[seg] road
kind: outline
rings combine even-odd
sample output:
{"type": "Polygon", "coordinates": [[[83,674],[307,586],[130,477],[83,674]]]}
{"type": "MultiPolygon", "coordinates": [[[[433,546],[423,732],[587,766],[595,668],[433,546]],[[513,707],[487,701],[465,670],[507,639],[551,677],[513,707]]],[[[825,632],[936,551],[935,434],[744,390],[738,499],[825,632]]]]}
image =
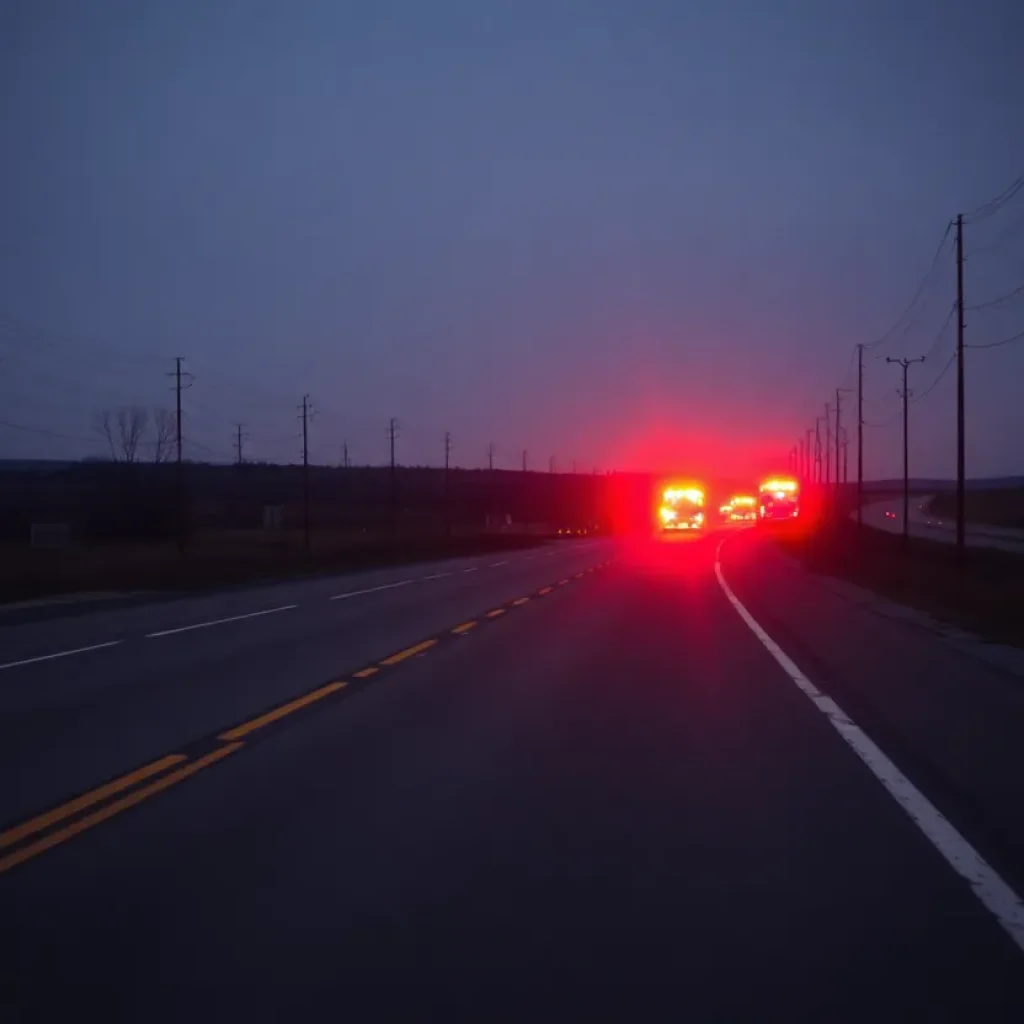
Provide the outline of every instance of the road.
{"type": "MultiPolygon", "coordinates": [[[[945,543],[954,543],[956,538],[956,522],[952,520],[932,515],[929,511],[931,497],[912,496],[909,511],[909,531],[912,536],[945,543]]],[[[977,524],[968,524],[965,533],[968,546],[993,548],[1018,553],[1024,553],[1024,531],[977,524]]],[[[871,527],[895,533],[902,533],[903,514],[901,496],[889,499],[881,500],[865,505],[863,510],[864,522],[871,527]]]]}
{"type": "Polygon", "coordinates": [[[1013,894],[1024,876],[1023,682],[944,650],[934,636],[846,604],[750,530],[724,537],[657,543],[574,542],[535,552],[297,584],[12,628],[0,632],[3,763],[0,906],[6,942],[2,991],[9,1019],[39,1019],[103,988],[104,1018],[164,1020],[223,1015],[272,1020],[274,1013],[371,1016],[432,1011],[508,1019],[643,1012],[676,1019],[899,1020],[1024,1020],[1024,916],[1013,894]],[[304,694],[309,698],[274,718],[266,709],[304,694]]]}

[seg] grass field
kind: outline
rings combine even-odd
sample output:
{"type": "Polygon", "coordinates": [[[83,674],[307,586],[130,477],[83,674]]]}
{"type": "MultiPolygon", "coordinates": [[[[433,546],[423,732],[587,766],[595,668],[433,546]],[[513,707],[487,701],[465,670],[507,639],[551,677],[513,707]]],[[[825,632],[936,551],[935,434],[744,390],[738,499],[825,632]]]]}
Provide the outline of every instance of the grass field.
{"type": "Polygon", "coordinates": [[[525,535],[476,533],[451,536],[392,536],[387,532],[316,533],[307,552],[300,534],[267,534],[257,531],[219,531],[193,537],[183,553],[170,543],[115,544],[59,550],[33,549],[27,545],[0,545],[0,603],[82,592],[188,591],[330,571],[340,571],[521,548],[543,543],[545,538],[525,535]]]}
{"type": "Polygon", "coordinates": [[[799,557],[810,570],[842,578],[894,600],[921,609],[941,621],[978,634],[990,640],[1024,647],[1024,557],[985,548],[969,549],[963,567],[958,567],[954,546],[915,538],[906,546],[900,536],[869,529],[860,532],[853,521],[841,520],[822,525],[815,534],[779,538],[779,543],[799,557]]]}

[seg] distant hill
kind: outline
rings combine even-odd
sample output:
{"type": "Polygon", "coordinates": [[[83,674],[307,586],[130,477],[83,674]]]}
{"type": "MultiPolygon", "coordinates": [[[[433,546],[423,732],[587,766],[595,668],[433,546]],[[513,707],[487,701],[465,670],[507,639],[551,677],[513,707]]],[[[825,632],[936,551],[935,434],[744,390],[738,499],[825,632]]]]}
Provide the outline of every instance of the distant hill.
{"type": "Polygon", "coordinates": [[[0,459],[0,472],[14,472],[18,473],[33,472],[45,472],[60,471],[79,464],[79,460],[40,460],[18,459],[0,459]]]}
{"type": "MultiPolygon", "coordinates": [[[[1007,490],[1024,488],[1024,476],[1013,476],[996,478],[968,478],[966,485],[967,490],[1007,490]]],[[[928,490],[939,492],[955,490],[956,480],[944,479],[935,479],[911,478],[909,482],[910,488],[917,491],[928,490]]],[[[866,488],[879,490],[902,489],[903,483],[901,478],[877,481],[873,480],[863,482],[866,488]]]]}

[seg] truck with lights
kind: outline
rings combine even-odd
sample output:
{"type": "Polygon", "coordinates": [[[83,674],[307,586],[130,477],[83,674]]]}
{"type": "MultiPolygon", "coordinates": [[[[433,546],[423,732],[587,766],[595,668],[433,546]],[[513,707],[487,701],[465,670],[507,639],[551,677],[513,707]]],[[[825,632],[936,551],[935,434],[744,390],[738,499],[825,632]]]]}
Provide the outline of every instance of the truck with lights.
{"type": "Polygon", "coordinates": [[[800,513],[800,494],[798,482],[789,478],[772,478],[762,483],[759,488],[758,521],[765,522],[795,519],[800,513]]]}
{"type": "Polygon", "coordinates": [[[702,530],[706,521],[706,495],[700,487],[669,487],[664,490],[659,515],[660,524],[663,531],[702,530]]]}
{"type": "Polygon", "coordinates": [[[728,522],[741,522],[756,521],[758,513],[758,499],[751,495],[741,494],[732,496],[728,502],[720,507],[720,513],[723,519],[728,522]]]}

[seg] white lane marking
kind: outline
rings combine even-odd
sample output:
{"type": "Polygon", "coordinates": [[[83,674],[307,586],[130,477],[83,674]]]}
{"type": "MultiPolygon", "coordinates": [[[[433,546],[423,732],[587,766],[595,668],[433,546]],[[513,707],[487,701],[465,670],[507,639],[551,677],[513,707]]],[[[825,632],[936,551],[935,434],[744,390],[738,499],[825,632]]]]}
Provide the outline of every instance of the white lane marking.
{"type": "Polygon", "coordinates": [[[721,541],[716,552],[715,572],[719,585],[737,613],[796,685],[812,702],[860,758],[948,863],[968,884],[978,899],[994,916],[1020,949],[1024,953],[1024,904],[1016,893],[939,811],[840,707],[837,703],[817,689],[792,660],[771,638],[737,598],[725,580],[721,565],[721,541]]]}
{"type": "Polygon", "coordinates": [[[478,567],[470,567],[462,570],[463,573],[469,573],[474,572],[478,570],[478,567]]]}
{"type": "Polygon", "coordinates": [[[449,577],[454,574],[450,572],[444,572],[426,576],[421,578],[421,581],[426,581],[449,577]]]}
{"type": "Polygon", "coordinates": [[[411,584],[416,581],[411,579],[407,579],[396,582],[340,594],[330,597],[329,600],[340,600],[393,589],[411,584]]]}
{"type": "Polygon", "coordinates": [[[509,560],[505,560],[490,564],[488,567],[493,568],[504,566],[509,564],[509,560]]]}
{"type": "Polygon", "coordinates": [[[107,648],[121,644],[123,640],[116,640],[107,642],[25,659],[0,665],[0,670],[8,669],[70,656],[81,653],[107,648]]]}
{"type": "Polygon", "coordinates": [[[155,638],[177,634],[197,629],[264,616],[298,608],[298,604],[290,604],[255,612],[192,624],[185,626],[145,634],[145,638],[155,638]]]}

